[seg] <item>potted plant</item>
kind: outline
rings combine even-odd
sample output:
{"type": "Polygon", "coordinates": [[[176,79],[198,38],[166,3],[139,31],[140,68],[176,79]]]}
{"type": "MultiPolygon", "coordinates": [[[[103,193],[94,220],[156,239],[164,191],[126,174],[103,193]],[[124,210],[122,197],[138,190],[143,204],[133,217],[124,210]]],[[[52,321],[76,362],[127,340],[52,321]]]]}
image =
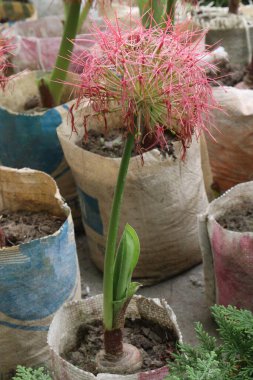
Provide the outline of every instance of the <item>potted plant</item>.
{"type": "Polygon", "coordinates": [[[0,377],[5,380],[9,379],[18,364],[32,366],[48,364],[49,352],[46,342],[47,332],[51,321],[55,313],[66,300],[80,299],[80,279],[74,235],[74,229],[70,209],[62,199],[55,182],[50,176],[42,172],[26,169],[18,170],[0,166],[0,203],[1,207],[0,230],[0,377]]]}
{"type": "Polygon", "coordinates": [[[231,306],[226,307],[216,305],[211,309],[214,319],[217,324],[217,329],[219,340],[205,332],[201,323],[196,323],[196,332],[199,342],[197,346],[193,347],[187,344],[180,344],[179,349],[179,353],[175,355],[175,360],[170,367],[170,374],[164,379],[169,380],[196,380],[194,379],[210,380],[223,379],[227,380],[236,379],[247,380],[253,377],[252,365],[253,329],[252,331],[253,316],[251,312],[247,310],[240,310],[231,306]]]}
{"type": "MultiPolygon", "coordinates": [[[[205,191],[202,170],[202,163],[199,145],[194,138],[185,160],[180,160],[182,146],[179,141],[173,141],[166,157],[161,155],[159,149],[155,149],[159,144],[160,136],[156,142],[154,138],[152,150],[143,150],[145,165],[141,166],[138,158],[132,157],[130,161],[129,178],[126,184],[125,197],[122,208],[122,219],[120,230],[123,231],[124,226],[128,221],[137,229],[142,242],[142,254],[135,271],[135,277],[139,278],[145,284],[156,282],[179,273],[201,262],[201,256],[198,243],[196,215],[206,208],[208,203],[205,191]],[[135,206],[131,206],[134,192],[135,206]],[[167,192],[171,193],[169,197],[164,196],[167,192]],[[172,233],[168,235],[168,227],[172,233]],[[159,234],[159,240],[155,237],[159,234]]],[[[87,119],[89,129],[98,130],[96,150],[89,151],[86,147],[81,147],[84,133],[83,120],[85,114],[90,114],[89,105],[79,112],[81,123],[76,122],[75,129],[79,127],[78,134],[70,133],[69,127],[64,124],[59,128],[58,133],[66,159],[73,173],[78,190],[83,220],[92,258],[99,269],[103,271],[104,252],[106,241],[106,233],[109,224],[110,202],[116,183],[120,160],[120,155],[114,152],[114,148],[110,151],[106,146],[114,144],[113,140],[100,145],[100,141],[105,141],[103,119],[93,115],[87,119]],[[105,149],[109,151],[108,156],[104,157],[105,149]]],[[[186,39],[183,43],[188,44],[190,49],[198,49],[198,43],[190,45],[192,35],[196,38],[196,33],[187,31],[187,24],[176,25],[176,33],[186,39]]],[[[109,129],[114,128],[123,130],[121,113],[111,112],[105,117],[109,129]]],[[[116,138],[115,144],[122,147],[123,141],[116,138]]],[[[146,144],[152,143],[146,138],[146,144]]]]}
{"type": "Polygon", "coordinates": [[[203,254],[207,301],[211,305],[215,303],[221,304],[226,306],[230,304],[242,308],[246,308],[252,311],[252,297],[253,293],[252,284],[252,268],[251,264],[252,246],[252,190],[253,182],[246,182],[237,185],[215,200],[210,203],[205,213],[199,216],[199,230],[200,246],[203,254]]]}
{"type": "MultiPolygon", "coordinates": [[[[145,29],[139,21],[136,29],[129,32],[109,22],[107,30],[103,31],[95,28],[94,36],[100,47],[86,55],[80,82],[77,86],[80,90],[78,102],[72,111],[74,116],[77,107],[82,109],[88,98],[89,112],[88,119],[95,115],[101,116],[109,130],[110,124],[106,122],[109,115],[120,111],[122,137],[125,142],[114,193],[106,244],[104,268],[103,320],[104,330],[104,348],[96,354],[95,370],[99,372],[110,372],[109,379],[113,378],[113,373],[117,373],[117,379],[123,379],[125,374],[140,371],[143,364],[139,349],[123,344],[122,337],[125,311],[129,303],[127,315],[135,319],[146,319],[158,323],[165,328],[172,327],[172,335],[179,341],[180,336],[175,322],[175,318],[167,305],[162,302],[135,297],[130,301],[140,284],[130,282],[139,257],[140,245],[136,232],[130,225],[126,224],[117,249],[121,205],[130,160],[133,149],[137,150],[145,163],[144,151],[158,144],[161,150],[168,153],[168,139],[176,139],[182,145],[181,158],[185,156],[188,145],[192,141],[194,132],[200,133],[205,127],[205,115],[212,104],[211,89],[203,68],[198,62],[200,56],[187,41],[190,37],[189,32],[179,32],[168,19],[163,30],[157,25],[145,29]]],[[[72,379],[78,375],[80,379],[95,378],[93,374],[80,369],[60,357],[71,346],[76,346],[76,334],[80,333],[80,324],[85,330],[88,323],[102,318],[102,296],[82,302],[72,303],[65,305],[55,318],[50,328],[48,339],[52,354],[53,371],[57,380],[61,378],[72,379]]],[[[166,370],[162,367],[145,374],[133,374],[132,379],[141,376],[163,378],[166,370]]],[[[85,121],[84,127],[88,136],[89,132],[85,121]]],[[[111,173],[105,173],[109,178],[111,173]]]]}
{"type": "Polygon", "coordinates": [[[2,137],[1,142],[0,164],[17,168],[28,167],[44,171],[56,179],[63,195],[68,201],[74,212],[74,218],[79,218],[79,211],[74,182],[70,171],[65,161],[56,133],[56,129],[67,116],[71,103],[62,100],[64,86],[62,82],[66,79],[71,55],[73,48],[73,40],[76,35],[79,23],[84,21],[94,1],[88,0],[81,11],[81,1],[67,1],[65,2],[66,10],[66,16],[62,38],[55,66],[51,73],[42,75],[36,72],[27,72],[14,78],[9,92],[0,94],[0,128],[2,137]]]}

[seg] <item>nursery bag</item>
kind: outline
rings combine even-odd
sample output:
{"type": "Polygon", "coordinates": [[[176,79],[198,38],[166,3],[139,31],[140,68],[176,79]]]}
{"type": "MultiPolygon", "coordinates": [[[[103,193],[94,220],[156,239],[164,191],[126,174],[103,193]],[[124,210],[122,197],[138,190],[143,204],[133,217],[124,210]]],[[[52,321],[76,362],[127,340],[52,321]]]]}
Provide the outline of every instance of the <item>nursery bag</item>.
{"type": "MultiPolygon", "coordinates": [[[[157,369],[130,375],[118,375],[101,373],[96,376],[89,372],[84,371],[71,364],[62,358],[60,354],[72,346],[76,340],[77,329],[83,324],[102,319],[102,309],[103,297],[100,295],[82,301],[70,302],[64,305],[55,316],[49,330],[48,337],[48,343],[51,351],[52,367],[55,376],[55,380],[121,380],[163,380],[169,371],[167,366],[157,369]]],[[[126,314],[126,318],[137,319],[142,318],[156,323],[161,326],[166,327],[172,330],[176,341],[182,342],[182,336],[178,326],[176,317],[173,311],[167,303],[163,300],[147,298],[140,296],[134,296],[129,305],[126,314]]]]}
{"type": "Polygon", "coordinates": [[[48,174],[28,169],[19,170],[7,168],[2,166],[0,170],[0,212],[7,209],[11,211],[47,211],[54,216],[62,216],[65,220],[59,230],[53,234],[18,245],[0,249],[0,380],[9,380],[17,365],[32,366],[48,366],[49,352],[46,342],[47,333],[53,316],[65,301],[80,298],[80,278],[76,250],[73,223],[69,207],[64,203],[54,180],[48,174]]]}
{"type": "Polygon", "coordinates": [[[253,94],[253,90],[243,90],[231,87],[225,87],[221,88],[213,88],[214,97],[221,106],[220,110],[213,110],[213,124],[209,130],[211,135],[206,134],[206,138],[211,168],[212,170],[214,185],[217,190],[222,192],[239,183],[252,180],[253,178],[253,94]]]}
{"type": "MultiPolygon", "coordinates": [[[[163,156],[159,150],[155,149],[143,154],[144,165],[140,157],[131,157],[123,200],[121,216],[120,234],[124,227],[127,222],[137,231],[141,244],[141,255],[133,276],[140,278],[142,283],[151,283],[179,273],[199,263],[201,259],[197,234],[197,214],[205,209],[208,203],[205,191],[201,165],[200,144],[194,138],[191,146],[188,150],[184,161],[180,160],[182,153],[180,142],[174,142],[175,157],[163,156]]],[[[57,131],[63,148],[66,159],[72,170],[78,189],[83,221],[89,244],[92,259],[99,269],[103,271],[103,262],[108,225],[114,191],[121,159],[106,157],[84,150],[79,146],[82,139],[82,127],[78,130],[79,134],[71,133],[70,126],[64,124],[57,131]]],[[[90,120],[90,127],[103,128],[97,119],[90,120]]],[[[107,122],[109,127],[111,123],[114,127],[120,123],[119,119],[113,118],[107,122]]],[[[76,125],[78,129],[78,120],[76,125]]]]}
{"type": "Polygon", "coordinates": [[[241,207],[246,203],[251,204],[251,212],[253,203],[253,182],[251,181],[237,185],[215,200],[211,202],[207,209],[206,213],[199,216],[199,235],[201,250],[203,255],[206,293],[207,299],[209,305],[217,304],[228,305],[232,305],[253,311],[253,284],[252,280],[253,276],[253,231],[249,232],[242,232],[229,230],[222,227],[217,221],[219,217],[236,206],[241,207]]]}
{"type": "MultiPolygon", "coordinates": [[[[244,65],[250,62],[252,54],[253,40],[253,18],[248,16],[247,14],[239,14],[237,15],[228,13],[228,7],[221,7],[204,6],[197,8],[198,12],[194,18],[199,25],[205,30],[207,30],[206,39],[207,44],[216,47],[220,45],[224,47],[229,56],[230,62],[234,64],[239,64],[244,65]]],[[[252,5],[250,6],[252,10],[252,5]]]]}
{"type": "Polygon", "coordinates": [[[38,88],[36,82],[39,74],[35,72],[27,72],[17,76],[11,81],[8,88],[0,92],[0,164],[11,167],[18,168],[29,167],[33,169],[44,171],[54,177],[60,189],[62,195],[67,201],[73,212],[73,217],[76,222],[80,218],[79,209],[75,185],[71,172],[64,158],[62,150],[56,133],[56,129],[68,115],[69,109],[71,101],[57,107],[49,109],[44,109],[37,107],[25,111],[24,106],[27,101],[32,102],[38,98],[38,88]]]}

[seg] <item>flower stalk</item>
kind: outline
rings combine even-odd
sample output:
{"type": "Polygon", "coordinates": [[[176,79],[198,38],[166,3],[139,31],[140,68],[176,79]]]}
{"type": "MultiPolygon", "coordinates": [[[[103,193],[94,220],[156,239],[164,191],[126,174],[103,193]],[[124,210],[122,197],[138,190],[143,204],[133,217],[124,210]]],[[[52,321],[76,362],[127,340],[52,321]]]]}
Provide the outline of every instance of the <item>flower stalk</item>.
{"type": "Polygon", "coordinates": [[[108,230],[105,254],[104,269],[103,291],[104,297],[104,326],[106,330],[112,330],[114,326],[113,325],[113,282],[115,262],[116,246],[117,242],[121,207],[127,173],[132,150],[134,145],[134,137],[132,134],[128,134],[126,143],[121,161],[116,185],[115,189],[108,230]]]}

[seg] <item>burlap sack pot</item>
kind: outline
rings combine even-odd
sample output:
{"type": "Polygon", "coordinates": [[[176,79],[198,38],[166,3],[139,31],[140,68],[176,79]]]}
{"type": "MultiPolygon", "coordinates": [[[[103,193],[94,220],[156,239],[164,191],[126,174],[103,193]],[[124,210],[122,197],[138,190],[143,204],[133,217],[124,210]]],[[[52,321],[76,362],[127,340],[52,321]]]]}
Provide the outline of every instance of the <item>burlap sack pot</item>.
{"type": "MultiPolygon", "coordinates": [[[[122,208],[120,230],[122,231],[127,222],[137,231],[141,244],[141,254],[134,275],[146,284],[156,282],[179,273],[201,262],[201,255],[198,243],[197,228],[197,214],[206,209],[208,203],[205,191],[202,171],[201,167],[200,144],[193,139],[192,145],[187,151],[187,156],[184,162],[180,161],[181,153],[181,146],[178,142],[174,144],[176,159],[169,157],[164,158],[157,148],[143,155],[144,165],[142,165],[140,157],[131,157],[126,183],[122,208]]],[[[70,138],[70,126],[62,125],[57,131],[65,156],[74,176],[78,189],[83,221],[88,240],[92,260],[100,270],[103,270],[103,263],[108,224],[112,200],[120,163],[120,158],[114,158],[104,157],[85,150],[76,144],[81,138],[81,134],[77,135],[73,132],[70,138]]],[[[97,127],[96,122],[91,121],[92,127],[97,127]]],[[[108,120],[109,127],[112,121],[108,120]]],[[[112,123],[115,127],[117,121],[112,123]]]]}
{"type": "MultiPolygon", "coordinates": [[[[246,64],[250,62],[252,52],[253,40],[253,18],[249,16],[247,10],[244,9],[244,13],[237,15],[228,13],[228,7],[221,7],[204,6],[197,8],[198,12],[193,19],[205,30],[208,30],[206,36],[206,43],[209,45],[219,45],[223,46],[229,55],[230,62],[234,64],[246,64]]],[[[253,7],[249,6],[252,10],[253,7]]]]}
{"type": "Polygon", "coordinates": [[[67,201],[72,210],[74,220],[78,223],[80,219],[80,214],[75,185],[71,172],[66,162],[56,133],[56,129],[68,116],[70,102],[51,109],[36,111],[36,109],[26,112],[24,110],[24,104],[29,100],[38,96],[38,89],[36,81],[39,75],[39,72],[26,72],[19,75],[11,81],[7,89],[0,91],[0,165],[16,168],[30,167],[30,168],[43,171],[52,176],[56,181],[62,195],[67,201]]]}
{"type": "MultiPolygon", "coordinates": [[[[163,380],[168,372],[168,367],[166,366],[156,370],[129,375],[123,375],[103,374],[101,373],[96,376],[89,372],[79,369],[59,356],[75,343],[77,331],[81,324],[91,322],[98,319],[102,319],[102,309],[103,299],[101,294],[81,301],[75,301],[67,303],[58,311],[53,320],[48,333],[48,344],[50,348],[52,362],[53,376],[54,380],[94,380],[92,379],[106,380],[163,380]]],[[[134,296],[129,305],[125,316],[132,319],[138,319],[143,318],[157,323],[161,326],[172,329],[176,340],[182,342],[182,336],[178,326],[175,314],[168,304],[163,300],[147,298],[140,296],[134,296]]]]}
{"type": "Polygon", "coordinates": [[[215,139],[215,142],[210,136],[206,135],[206,139],[211,167],[215,186],[219,191],[223,192],[235,185],[239,183],[253,180],[253,90],[239,89],[232,87],[225,87],[223,88],[213,88],[214,97],[221,106],[221,110],[213,110],[213,125],[210,131],[215,139]]]}
{"type": "Polygon", "coordinates": [[[207,300],[209,305],[217,304],[228,305],[234,305],[240,308],[245,308],[253,311],[253,284],[252,280],[253,276],[253,232],[243,232],[231,231],[222,227],[217,221],[217,218],[233,207],[242,205],[244,201],[253,203],[253,181],[240,184],[232,188],[211,203],[208,207],[206,212],[198,217],[200,243],[204,264],[205,283],[207,300]]]}
{"type": "Polygon", "coordinates": [[[80,298],[80,278],[77,258],[73,224],[70,208],[64,203],[54,180],[48,175],[42,172],[26,169],[18,170],[0,166],[0,210],[46,211],[54,215],[66,218],[60,229],[51,235],[15,246],[0,249],[0,380],[9,380],[17,365],[34,366],[48,364],[49,352],[46,342],[49,326],[55,313],[66,301],[80,298]]]}

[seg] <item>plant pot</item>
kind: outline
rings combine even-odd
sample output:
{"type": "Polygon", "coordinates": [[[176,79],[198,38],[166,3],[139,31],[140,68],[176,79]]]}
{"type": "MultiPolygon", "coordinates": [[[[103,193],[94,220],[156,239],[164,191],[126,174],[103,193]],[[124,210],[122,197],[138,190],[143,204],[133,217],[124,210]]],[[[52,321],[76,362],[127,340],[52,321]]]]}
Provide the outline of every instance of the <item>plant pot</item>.
{"type": "Polygon", "coordinates": [[[80,213],[75,184],[70,170],[64,158],[62,150],[56,134],[56,128],[67,118],[69,109],[71,102],[62,105],[48,110],[36,112],[36,110],[29,113],[24,113],[24,105],[28,99],[38,96],[38,89],[36,81],[39,74],[36,72],[27,72],[16,76],[5,91],[0,91],[0,164],[10,167],[17,168],[30,167],[30,168],[43,171],[51,175],[56,181],[62,195],[67,201],[72,210],[74,220],[78,226],[80,219],[80,213]]]}
{"type": "Polygon", "coordinates": [[[48,174],[28,169],[17,170],[0,166],[0,210],[8,209],[12,211],[47,211],[51,214],[66,218],[60,229],[52,235],[11,247],[0,248],[0,380],[8,380],[18,364],[27,366],[44,365],[48,364],[49,352],[46,343],[46,337],[49,326],[55,313],[65,301],[80,298],[80,277],[75,244],[73,223],[69,207],[64,203],[54,180],[48,174]]]}
{"type": "MultiPolygon", "coordinates": [[[[197,214],[206,209],[207,203],[201,166],[200,147],[194,139],[192,145],[188,150],[185,162],[180,161],[181,151],[181,145],[176,142],[174,146],[177,159],[162,156],[158,148],[143,154],[144,165],[142,165],[140,157],[131,157],[127,178],[122,206],[120,235],[126,223],[130,224],[137,232],[141,242],[141,255],[134,274],[142,283],[149,284],[177,274],[201,262],[201,256],[198,243],[197,230],[197,214]]],[[[76,144],[81,141],[81,128],[79,136],[73,133],[71,137],[69,129],[62,125],[57,131],[66,158],[78,186],[83,222],[87,236],[92,259],[99,269],[103,271],[103,264],[106,238],[112,199],[121,158],[108,158],[85,150],[76,144]]],[[[91,126],[95,128],[103,127],[96,121],[90,119],[91,126]]],[[[111,124],[115,127],[121,120],[108,120],[109,129],[111,124]]]]}
{"type": "MultiPolygon", "coordinates": [[[[64,305],[55,316],[50,327],[48,335],[48,343],[50,348],[52,363],[52,367],[54,375],[54,380],[87,380],[91,379],[108,380],[138,380],[144,379],[147,380],[162,380],[168,372],[167,366],[159,369],[148,372],[129,375],[99,374],[95,376],[91,373],[79,369],[62,358],[60,354],[73,345],[76,340],[76,333],[81,324],[91,322],[95,320],[102,320],[102,303],[103,297],[100,295],[82,301],[70,302],[64,305]]],[[[174,335],[180,343],[182,339],[181,333],[178,327],[175,314],[169,306],[164,300],[145,298],[141,296],[134,296],[129,305],[125,316],[132,319],[143,318],[157,323],[161,326],[171,328],[174,335]]]]}
{"type": "Polygon", "coordinates": [[[229,55],[230,61],[233,64],[239,64],[244,65],[250,62],[252,52],[253,38],[253,19],[245,14],[234,15],[228,13],[228,8],[220,7],[215,7],[203,6],[199,8],[200,12],[194,17],[195,21],[205,30],[208,30],[206,37],[206,43],[211,46],[219,44],[223,46],[229,55]]]}
{"type": "Polygon", "coordinates": [[[253,179],[252,161],[253,161],[253,142],[252,138],[253,114],[253,90],[244,90],[231,87],[214,88],[213,91],[216,101],[221,105],[221,110],[217,109],[213,111],[213,126],[210,127],[210,132],[214,139],[207,134],[206,139],[215,188],[220,192],[224,192],[233,186],[239,183],[249,181],[253,179]]]}
{"type": "Polygon", "coordinates": [[[252,261],[253,247],[253,232],[241,232],[233,231],[223,228],[217,221],[218,218],[235,206],[242,207],[243,203],[248,201],[253,203],[253,181],[240,184],[232,188],[216,200],[212,201],[208,207],[206,213],[199,216],[199,235],[201,250],[203,255],[206,293],[208,304],[234,305],[240,308],[245,308],[253,311],[252,299],[253,297],[253,285],[252,281],[253,271],[252,261]]]}

